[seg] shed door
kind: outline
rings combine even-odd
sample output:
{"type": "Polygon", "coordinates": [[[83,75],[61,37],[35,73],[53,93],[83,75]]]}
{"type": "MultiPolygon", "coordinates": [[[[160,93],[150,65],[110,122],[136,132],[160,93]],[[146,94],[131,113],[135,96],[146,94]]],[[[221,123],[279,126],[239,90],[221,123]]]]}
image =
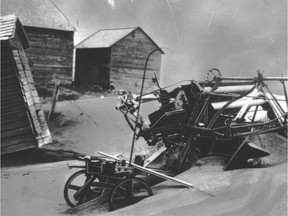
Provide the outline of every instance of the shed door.
{"type": "Polygon", "coordinates": [[[76,56],[75,79],[75,83],[80,86],[86,87],[92,85],[98,85],[103,88],[108,89],[110,85],[110,56],[111,52],[110,48],[100,48],[98,49],[76,49],[76,56]]]}
{"type": "Polygon", "coordinates": [[[16,75],[16,66],[10,49],[7,45],[1,47],[1,154],[5,154],[8,153],[36,147],[38,146],[36,138],[33,134],[29,119],[29,114],[26,106],[18,79],[16,75]]]}

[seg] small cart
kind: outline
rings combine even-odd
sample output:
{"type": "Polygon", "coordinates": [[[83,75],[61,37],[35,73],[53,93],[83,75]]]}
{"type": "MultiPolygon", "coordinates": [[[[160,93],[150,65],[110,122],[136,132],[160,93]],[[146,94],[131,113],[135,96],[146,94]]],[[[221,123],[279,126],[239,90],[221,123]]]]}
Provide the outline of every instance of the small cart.
{"type": "Polygon", "coordinates": [[[67,203],[71,207],[75,207],[91,200],[97,197],[101,198],[108,197],[109,206],[110,210],[118,209],[135,203],[147,197],[152,195],[151,189],[144,180],[136,177],[137,173],[134,168],[128,165],[125,160],[118,161],[100,156],[85,156],[78,159],[85,161],[85,166],[68,166],[71,168],[78,168],[82,169],[73,174],[67,181],[64,188],[64,197],[67,203]]]}

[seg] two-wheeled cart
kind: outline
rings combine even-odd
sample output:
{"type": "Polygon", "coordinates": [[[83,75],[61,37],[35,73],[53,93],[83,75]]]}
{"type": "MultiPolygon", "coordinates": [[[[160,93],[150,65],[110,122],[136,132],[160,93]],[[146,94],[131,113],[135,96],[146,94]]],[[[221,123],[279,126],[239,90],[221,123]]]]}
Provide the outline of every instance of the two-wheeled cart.
{"type": "Polygon", "coordinates": [[[78,165],[71,165],[70,168],[80,168],[80,170],[74,173],[67,181],[64,188],[64,197],[68,205],[73,208],[91,200],[97,198],[104,199],[108,197],[108,201],[110,210],[115,210],[138,202],[147,197],[152,195],[152,191],[149,185],[145,181],[137,176],[139,171],[165,179],[177,182],[187,187],[194,187],[190,184],[180,180],[143,167],[133,163],[128,164],[125,160],[121,160],[112,156],[102,152],[97,152],[102,156],[88,156],[80,157],[78,158],[86,163],[82,166],[78,165]]]}
{"type": "Polygon", "coordinates": [[[71,207],[75,207],[91,200],[97,197],[101,199],[105,197],[108,198],[109,206],[110,210],[118,209],[137,202],[147,197],[152,195],[151,189],[144,180],[136,177],[136,173],[134,168],[127,165],[125,160],[118,161],[100,156],[87,156],[79,158],[85,162],[85,166],[78,166],[74,165],[69,168],[80,168],[80,170],[76,172],[68,179],[64,188],[64,197],[67,203],[71,207]]]}

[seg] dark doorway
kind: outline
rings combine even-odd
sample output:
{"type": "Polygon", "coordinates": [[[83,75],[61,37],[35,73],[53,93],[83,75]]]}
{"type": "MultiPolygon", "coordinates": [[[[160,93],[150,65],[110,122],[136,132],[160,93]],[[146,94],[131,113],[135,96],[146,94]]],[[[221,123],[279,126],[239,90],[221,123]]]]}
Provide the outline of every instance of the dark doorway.
{"type": "Polygon", "coordinates": [[[111,48],[83,48],[81,49],[76,49],[76,55],[75,78],[75,82],[76,86],[83,87],[94,86],[96,85],[108,90],[110,86],[110,62],[111,48]]]}

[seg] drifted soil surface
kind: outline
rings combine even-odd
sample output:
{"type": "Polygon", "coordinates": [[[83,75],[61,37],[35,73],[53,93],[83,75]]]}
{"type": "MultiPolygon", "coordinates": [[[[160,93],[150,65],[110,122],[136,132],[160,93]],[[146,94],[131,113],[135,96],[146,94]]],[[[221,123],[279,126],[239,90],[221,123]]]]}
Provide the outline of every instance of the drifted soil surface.
{"type": "MultiPolygon", "coordinates": [[[[118,99],[114,97],[106,98],[94,98],[90,97],[74,101],[64,101],[56,104],[55,113],[49,124],[53,139],[53,143],[41,149],[31,150],[2,157],[1,182],[1,215],[21,215],[25,216],[54,215],[97,215],[203,215],[283,215],[287,215],[287,164],[282,159],[279,165],[263,168],[234,170],[223,172],[221,164],[197,166],[176,177],[192,184],[194,188],[184,188],[177,183],[165,181],[152,187],[154,195],[136,204],[110,213],[107,208],[93,209],[86,209],[82,211],[68,213],[70,208],[65,202],[63,195],[64,186],[66,181],[76,170],[67,168],[67,164],[80,164],[81,162],[74,159],[80,154],[93,154],[97,151],[102,151],[114,155],[122,155],[127,159],[131,148],[132,132],[126,123],[121,113],[114,109],[118,99]]],[[[150,151],[144,141],[140,139],[135,143],[135,153],[144,153],[150,151]]],[[[158,107],[155,103],[152,107],[143,108],[143,113],[149,113],[158,107]]],[[[259,137],[264,148],[265,140],[272,141],[265,137],[259,137]]],[[[285,158],[285,148],[280,148],[281,155],[285,158]]],[[[51,104],[45,104],[44,109],[49,110],[51,104]]],[[[275,160],[271,158],[268,163],[275,160]]]]}
{"type": "MultiPolygon", "coordinates": [[[[129,127],[124,118],[122,113],[115,109],[118,99],[117,97],[96,98],[92,96],[90,96],[77,100],[63,101],[56,104],[55,112],[49,123],[49,127],[52,133],[53,141],[52,145],[46,145],[45,148],[52,150],[66,150],[86,154],[94,154],[98,151],[103,151],[113,155],[129,155],[133,136],[133,132],[129,127]]],[[[147,116],[147,114],[158,108],[158,105],[153,103],[148,106],[144,105],[142,109],[143,115],[147,116]]],[[[144,150],[148,147],[141,138],[135,143],[135,152],[144,150]]],[[[50,110],[50,103],[43,105],[45,110],[50,110]]]]}
{"type": "MultiPolygon", "coordinates": [[[[269,168],[236,170],[223,172],[221,166],[211,166],[195,167],[176,177],[194,185],[194,188],[184,188],[179,184],[169,181],[164,182],[152,187],[154,195],[138,203],[116,211],[109,212],[107,206],[99,209],[85,209],[72,215],[161,215],[208,215],[272,215],[287,215],[287,164],[282,164],[269,168]]],[[[2,195],[1,202],[1,215],[21,215],[25,216],[52,215],[68,215],[69,206],[65,203],[63,196],[63,190],[65,182],[74,171],[66,167],[67,163],[74,164],[77,162],[75,161],[60,162],[25,166],[2,169],[1,178],[2,185],[1,190],[2,195]]]]}

